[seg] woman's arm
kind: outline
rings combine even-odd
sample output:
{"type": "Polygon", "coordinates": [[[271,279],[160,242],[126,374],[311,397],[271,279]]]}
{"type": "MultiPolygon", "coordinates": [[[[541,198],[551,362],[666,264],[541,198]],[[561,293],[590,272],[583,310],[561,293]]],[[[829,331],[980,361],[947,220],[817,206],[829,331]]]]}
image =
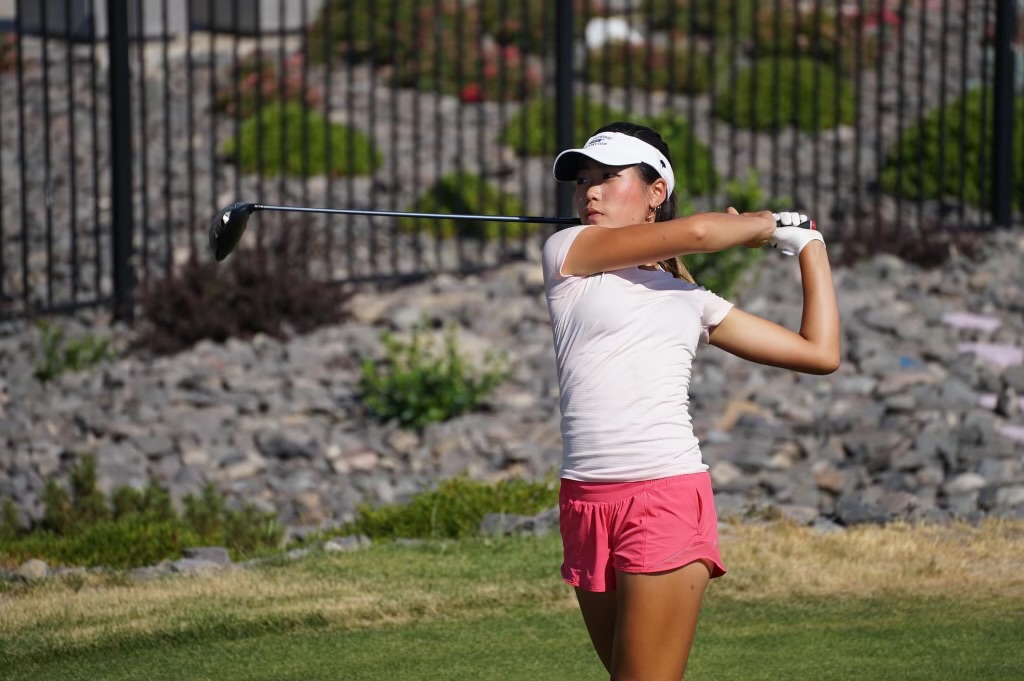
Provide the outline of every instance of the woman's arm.
{"type": "Polygon", "coordinates": [[[567,275],[586,276],[591,274],[647,264],[685,254],[714,252],[740,245],[761,246],[770,238],[777,225],[770,211],[740,214],[704,213],[662,222],[645,223],[618,228],[590,226],[580,232],[570,247],[562,267],[562,272],[567,275]]]}
{"type": "Polygon", "coordinates": [[[799,253],[803,292],[803,316],[799,334],[775,323],[735,308],[727,314],[724,320],[709,333],[710,343],[730,353],[751,361],[812,374],[828,374],[836,370],[840,363],[840,329],[838,307],[832,281],[830,268],[824,243],[811,241],[799,253]]]}

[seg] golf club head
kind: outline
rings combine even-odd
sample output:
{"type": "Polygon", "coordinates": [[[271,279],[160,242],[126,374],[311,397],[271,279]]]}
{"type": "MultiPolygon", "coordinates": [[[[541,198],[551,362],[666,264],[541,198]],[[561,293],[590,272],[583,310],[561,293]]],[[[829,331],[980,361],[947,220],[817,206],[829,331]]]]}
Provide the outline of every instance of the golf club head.
{"type": "Polygon", "coordinates": [[[209,242],[211,250],[217,262],[223,261],[237,246],[246,228],[250,216],[255,209],[254,204],[237,202],[228,206],[214,219],[209,232],[209,242]]]}

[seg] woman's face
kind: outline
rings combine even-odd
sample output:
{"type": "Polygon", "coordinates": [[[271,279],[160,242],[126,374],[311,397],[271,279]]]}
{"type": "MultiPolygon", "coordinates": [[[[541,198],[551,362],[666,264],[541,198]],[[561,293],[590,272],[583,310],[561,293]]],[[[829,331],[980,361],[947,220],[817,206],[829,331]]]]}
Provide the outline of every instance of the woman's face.
{"type": "Polygon", "coordinates": [[[637,166],[609,166],[584,157],[577,172],[575,196],[578,214],[583,224],[592,224],[607,227],[619,227],[646,222],[651,213],[650,190],[638,171],[637,166]]]}

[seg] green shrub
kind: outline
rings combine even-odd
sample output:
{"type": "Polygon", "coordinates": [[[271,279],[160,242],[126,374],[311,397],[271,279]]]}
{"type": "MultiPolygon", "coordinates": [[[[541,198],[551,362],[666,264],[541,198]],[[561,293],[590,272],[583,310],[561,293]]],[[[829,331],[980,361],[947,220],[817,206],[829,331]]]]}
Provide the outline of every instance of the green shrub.
{"type": "MultiPolygon", "coordinates": [[[[759,261],[763,254],[763,249],[752,249],[740,246],[720,252],[686,255],[683,260],[697,283],[725,298],[729,298],[736,294],[736,287],[744,272],[759,261]]],[[[741,213],[762,210],[783,210],[791,207],[791,201],[788,197],[764,198],[756,171],[750,170],[745,179],[731,181],[726,186],[726,203],[741,213]]]]}
{"type": "Polygon", "coordinates": [[[526,55],[515,45],[504,45],[482,40],[475,27],[464,23],[444,33],[445,41],[439,44],[431,35],[425,34],[417,58],[393,68],[391,81],[394,85],[458,96],[463,103],[510,100],[517,101],[529,98],[539,90],[542,84],[542,63],[538,57],[526,55]],[[448,36],[457,34],[460,29],[465,37],[456,41],[448,36]]]}
{"type": "MultiPolygon", "coordinates": [[[[713,164],[710,149],[694,135],[686,118],[678,115],[668,114],[652,118],[633,117],[585,99],[577,99],[574,108],[575,125],[574,138],[581,145],[597,128],[614,121],[628,120],[651,127],[661,135],[671,151],[678,195],[699,196],[714,192],[721,182],[713,164]]],[[[556,153],[554,134],[554,104],[550,101],[535,101],[530,104],[507,124],[502,136],[503,143],[510,145],[522,154],[554,157],[556,153]],[[526,139],[521,136],[524,120],[526,124],[526,139]]]]}
{"type": "Polygon", "coordinates": [[[254,504],[249,503],[236,510],[228,510],[224,512],[223,520],[222,543],[236,555],[252,555],[276,548],[280,545],[284,535],[284,528],[277,519],[276,514],[259,510],[254,504]]]}
{"type": "Polygon", "coordinates": [[[7,500],[0,518],[0,557],[21,562],[32,557],[63,564],[123,568],[152,564],[163,560],[180,558],[184,548],[208,545],[226,546],[236,559],[267,552],[279,547],[285,531],[273,513],[262,512],[248,504],[237,510],[225,510],[223,500],[211,483],[206,486],[199,500],[188,494],[184,500],[187,511],[183,519],[172,507],[168,491],[152,478],[142,492],[123,486],[111,494],[113,513],[96,486],[94,457],[86,456],[69,473],[69,488],[64,488],[54,479],[49,480],[43,496],[44,518],[36,528],[20,528],[12,501],[7,500]]]}
{"type": "MultiPolygon", "coordinates": [[[[522,203],[517,196],[502,192],[478,176],[467,173],[445,175],[425,191],[422,196],[407,208],[407,212],[419,212],[453,214],[494,215],[505,214],[518,215],[523,213],[522,203]]],[[[534,231],[539,227],[533,224],[476,220],[428,220],[413,218],[401,218],[398,222],[399,229],[406,232],[430,231],[443,239],[457,236],[485,240],[497,239],[503,235],[510,238],[534,231]]]]}
{"type": "MultiPolygon", "coordinates": [[[[519,154],[525,156],[544,156],[553,158],[557,152],[556,129],[556,109],[554,99],[533,100],[508,121],[501,133],[500,142],[512,148],[519,154]]],[[[627,120],[627,114],[618,110],[612,109],[605,104],[581,97],[574,100],[574,140],[584,141],[589,138],[595,129],[609,122],[620,120],[627,120]]]]}
{"type": "Polygon", "coordinates": [[[442,482],[436,490],[419,494],[406,504],[373,508],[364,504],[359,507],[357,518],[341,530],[340,534],[363,534],[371,538],[456,538],[478,535],[480,522],[488,513],[506,513],[522,515],[533,515],[558,505],[558,486],[553,482],[531,482],[520,479],[507,479],[492,485],[459,477],[442,482]]]}
{"type": "Polygon", "coordinates": [[[757,0],[645,0],[641,9],[642,16],[647,20],[652,30],[667,30],[684,35],[692,33],[703,36],[713,36],[724,39],[735,35],[742,40],[751,37],[755,24],[755,11],[758,5],[757,0]]]}
{"type": "Polygon", "coordinates": [[[132,348],[158,354],[171,354],[190,347],[200,340],[223,342],[229,338],[248,338],[258,333],[284,338],[287,328],[302,334],[343,319],[346,294],[336,287],[313,278],[302,263],[313,249],[302,241],[290,238],[291,231],[285,230],[265,248],[237,250],[225,264],[189,262],[174,276],[150,282],[140,289],[141,322],[138,337],[132,348]]]}
{"type": "Polygon", "coordinates": [[[24,529],[21,525],[16,508],[12,499],[8,498],[4,499],[2,507],[0,507],[0,542],[8,541],[12,541],[23,534],[24,529]]]}
{"type": "Polygon", "coordinates": [[[181,558],[185,547],[203,545],[203,540],[179,522],[155,522],[140,515],[133,515],[117,521],[103,520],[68,534],[60,534],[43,531],[35,531],[7,545],[0,545],[0,555],[7,555],[22,560],[31,557],[58,564],[91,567],[129,568],[157,563],[163,560],[181,558]]]}
{"type": "Polygon", "coordinates": [[[489,354],[482,368],[470,366],[458,349],[455,326],[445,329],[445,348],[438,352],[424,322],[413,328],[409,342],[404,342],[387,333],[380,336],[387,352],[384,361],[380,364],[369,358],[363,360],[360,386],[364,403],[371,413],[384,422],[396,419],[402,426],[420,429],[431,422],[441,422],[479,408],[484,399],[506,376],[504,359],[489,354]]]}
{"type": "Polygon", "coordinates": [[[801,130],[812,132],[835,127],[840,124],[853,124],[856,114],[856,100],[852,86],[838,75],[832,67],[807,58],[795,59],[763,59],[739,73],[736,86],[724,92],[715,100],[714,115],[742,129],[769,130],[776,124],[780,127],[795,125],[801,130]],[[838,102],[834,95],[836,78],[840,78],[838,102]],[[757,85],[756,99],[751,97],[754,80],[757,85]],[[818,78],[817,92],[824,93],[815,98],[815,78],[818,78]],[[773,108],[777,98],[778,109],[773,108]]]}
{"type": "MultiPolygon", "coordinates": [[[[312,24],[307,44],[311,58],[321,62],[329,58],[351,62],[370,61],[379,64],[392,64],[402,68],[422,57],[422,49],[430,49],[440,35],[442,41],[454,44],[461,40],[456,27],[461,25],[474,41],[485,35],[492,36],[499,45],[515,45],[525,53],[542,54],[550,49],[556,5],[548,0],[492,0],[471,4],[446,0],[438,3],[419,0],[386,0],[374,2],[353,2],[349,0],[327,0],[312,24]]],[[[575,0],[576,16],[595,16],[602,13],[602,3],[596,0],[575,0]]],[[[577,21],[575,28],[577,38],[583,31],[583,21],[577,21]]]]}
{"type": "MultiPolygon", "coordinates": [[[[868,9],[863,17],[841,17],[837,24],[835,11],[824,6],[819,16],[815,5],[783,7],[777,15],[772,6],[758,9],[755,25],[756,35],[748,44],[755,57],[772,57],[776,55],[787,57],[809,57],[837,67],[842,74],[853,74],[858,67],[865,69],[873,67],[881,54],[878,30],[865,26],[858,29],[857,23],[876,19],[868,9]],[[857,52],[858,36],[862,39],[859,56],[857,52]]],[[[897,29],[890,29],[888,35],[890,41],[895,35],[897,29]]]]}
{"type": "MultiPolygon", "coordinates": [[[[964,180],[963,201],[980,206],[990,205],[991,173],[989,167],[992,145],[992,126],[986,122],[993,112],[993,100],[990,90],[986,103],[981,90],[976,90],[946,105],[945,110],[937,109],[929,112],[922,121],[906,130],[903,135],[902,144],[897,143],[889,150],[881,174],[881,188],[887,193],[911,199],[932,199],[961,196],[961,176],[964,180]]],[[[1018,159],[1024,158],[1024,103],[1024,97],[1017,97],[1015,103],[1014,156],[1018,159]]],[[[1024,172],[1015,172],[1013,193],[1016,206],[1024,199],[1024,172]]]]}
{"type": "Polygon", "coordinates": [[[400,62],[413,57],[417,28],[424,23],[431,23],[428,18],[432,8],[417,0],[388,0],[372,2],[353,2],[349,0],[327,0],[310,27],[307,46],[311,59],[316,62],[338,60],[355,62],[368,60],[381,64],[400,62]]]}
{"type": "Polygon", "coordinates": [[[183,501],[185,508],[184,518],[189,525],[202,536],[217,536],[223,531],[225,509],[223,499],[212,483],[207,483],[198,498],[188,494],[183,501]]]}
{"type": "Polygon", "coordinates": [[[77,372],[89,369],[97,364],[114,356],[109,339],[87,336],[65,342],[62,328],[55,324],[41,320],[37,323],[41,337],[41,357],[36,365],[34,375],[40,382],[47,382],[67,371],[77,372]]]}
{"type": "MultiPolygon", "coordinates": [[[[650,119],[643,118],[635,121],[640,124],[649,126],[660,134],[670,149],[673,163],[673,169],[676,182],[675,191],[681,196],[702,196],[715,192],[720,184],[720,177],[714,167],[711,151],[692,131],[688,120],[682,116],[670,114],[650,119]]],[[[685,214],[680,204],[679,215],[685,214]]]]}
{"type": "Polygon", "coordinates": [[[218,90],[214,98],[216,109],[229,115],[238,114],[244,118],[254,115],[260,107],[282,102],[294,102],[316,110],[323,103],[324,97],[322,90],[311,75],[305,74],[304,57],[301,52],[288,56],[282,64],[277,58],[259,54],[248,55],[232,66],[226,82],[218,90]]]}
{"type": "Polygon", "coordinates": [[[381,164],[380,155],[368,137],[357,129],[328,122],[321,114],[296,102],[271,103],[258,114],[247,119],[241,124],[238,137],[226,140],[221,153],[230,161],[239,163],[242,172],[251,173],[262,171],[268,174],[283,173],[294,176],[330,175],[335,176],[370,174],[381,164]]]}
{"type": "Polygon", "coordinates": [[[18,37],[17,33],[4,31],[0,35],[0,73],[12,70],[17,67],[18,37]]]}
{"type": "Polygon", "coordinates": [[[699,94],[707,91],[711,80],[712,62],[706,50],[700,49],[691,54],[690,49],[684,44],[671,49],[661,46],[634,45],[624,42],[588,51],[585,65],[585,77],[590,82],[616,87],[622,87],[646,90],[666,90],[676,93],[699,94]]]}

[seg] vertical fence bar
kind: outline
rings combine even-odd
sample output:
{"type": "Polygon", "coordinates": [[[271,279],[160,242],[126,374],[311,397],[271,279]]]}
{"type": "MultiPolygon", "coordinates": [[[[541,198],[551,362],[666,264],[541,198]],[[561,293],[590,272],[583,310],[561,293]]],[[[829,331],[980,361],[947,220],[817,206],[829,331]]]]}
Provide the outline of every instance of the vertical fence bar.
{"type": "MultiPolygon", "coordinates": [[[[398,2],[392,1],[390,10],[389,23],[392,40],[390,57],[392,72],[392,79],[390,91],[391,127],[391,163],[392,211],[401,211],[399,201],[402,184],[399,180],[399,118],[398,113],[399,107],[398,92],[400,79],[395,75],[406,66],[400,63],[401,56],[398,50],[399,44],[403,37],[399,32],[398,2]]],[[[391,237],[391,260],[392,274],[398,275],[400,267],[398,242],[400,237],[399,222],[393,219],[388,221],[388,230],[391,237]]],[[[482,134],[478,153],[483,154],[482,134]]]]}
{"type": "MultiPolygon", "coordinates": [[[[926,81],[927,13],[924,7],[919,7],[918,64],[917,85],[918,101],[916,127],[922,131],[924,127],[926,97],[925,92],[926,81]]],[[[925,190],[924,184],[925,174],[925,134],[919,134],[917,150],[917,204],[916,208],[917,220],[917,232],[915,236],[920,239],[923,234],[924,220],[925,190]]]]}
{"type": "Polygon", "coordinates": [[[823,0],[815,0],[813,11],[814,28],[812,42],[812,52],[814,56],[814,68],[812,80],[812,122],[813,131],[812,186],[811,192],[813,209],[816,214],[820,214],[820,201],[821,131],[821,102],[822,44],[822,33],[824,17],[823,12],[823,0]]]}
{"type": "Polygon", "coordinates": [[[95,12],[89,16],[90,62],[90,86],[92,106],[91,127],[92,159],[93,217],[93,246],[94,250],[93,277],[94,292],[98,300],[102,298],[102,274],[104,269],[102,263],[100,195],[100,182],[99,159],[100,155],[99,126],[98,121],[99,115],[97,50],[98,36],[95,12]]]}
{"type": "MultiPolygon", "coordinates": [[[[556,33],[556,115],[557,119],[556,132],[556,144],[558,152],[573,147],[573,124],[574,120],[573,101],[573,0],[557,0],[555,29],[556,33]]],[[[574,187],[568,183],[558,183],[557,192],[557,216],[570,216],[574,214],[574,187]]]]}
{"type": "Polygon", "coordinates": [[[42,72],[43,136],[43,178],[42,195],[45,214],[46,294],[47,308],[52,308],[54,301],[53,291],[54,275],[53,220],[53,186],[51,148],[49,61],[49,20],[46,1],[40,4],[42,32],[42,50],[41,54],[42,72]]]}
{"type": "MultiPolygon", "coordinates": [[[[71,267],[71,305],[77,304],[78,294],[79,266],[79,253],[77,219],[77,191],[75,165],[76,142],[74,118],[74,87],[72,43],[73,39],[70,19],[66,25],[65,40],[67,48],[66,59],[66,79],[67,97],[66,101],[68,122],[69,145],[67,166],[68,180],[69,210],[70,247],[71,267]]],[[[65,17],[70,18],[70,0],[64,0],[65,17]]]]}
{"type": "Polygon", "coordinates": [[[161,7],[161,29],[162,51],[163,81],[163,126],[164,180],[163,184],[164,192],[163,200],[164,204],[164,246],[165,252],[163,276],[167,278],[171,275],[174,257],[172,238],[172,204],[171,133],[170,94],[169,37],[169,23],[168,0],[162,0],[161,7]]]}
{"type": "MultiPolygon", "coordinates": [[[[781,51],[783,36],[781,20],[782,16],[782,9],[781,0],[774,0],[773,13],[773,52],[772,56],[773,62],[771,123],[772,173],[771,190],[772,196],[779,196],[780,166],[780,123],[779,114],[781,106],[781,85],[782,79],[781,62],[782,58],[781,51]]],[[[753,117],[756,121],[757,116],[753,113],[753,117]]]]}
{"type": "MultiPolygon", "coordinates": [[[[729,7],[730,27],[729,68],[730,91],[735,94],[738,89],[738,70],[739,62],[736,47],[739,43],[740,3],[736,0],[732,0],[729,7]]],[[[738,151],[736,143],[736,132],[738,128],[737,113],[737,104],[739,97],[733,96],[729,99],[730,103],[728,117],[730,123],[729,130],[729,146],[728,175],[730,180],[734,180],[737,176],[737,157],[738,151]]]]}
{"type": "Polygon", "coordinates": [[[1009,227],[1012,220],[1013,196],[1013,170],[1015,87],[1015,59],[1013,43],[1017,36],[1017,0],[996,0],[995,70],[992,151],[992,183],[991,206],[994,226],[1009,227]]]}
{"type": "MultiPolygon", "coordinates": [[[[26,141],[25,114],[25,90],[24,73],[25,69],[24,48],[24,41],[19,39],[17,43],[17,86],[18,92],[17,103],[18,109],[20,186],[21,250],[21,272],[23,313],[30,313],[29,248],[30,243],[29,237],[28,196],[26,141]]],[[[20,1],[16,17],[16,28],[19,36],[23,35],[21,21],[22,13],[20,1]]]]}
{"type": "MultiPolygon", "coordinates": [[[[884,140],[883,135],[884,99],[885,91],[884,86],[885,80],[884,76],[885,72],[884,65],[887,48],[886,35],[886,0],[879,0],[877,28],[878,33],[876,37],[878,49],[876,68],[876,83],[875,96],[876,100],[875,119],[875,140],[874,153],[876,169],[876,175],[880,178],[885,166],[884,140]]],[[[881,230],[882,210],[882,193],[880,188],[874,198],[874,207],[873,234],[877,235],[881,230]]]]}
{"type": "MultiPolygon", "coordinates": [[[[346,133],[346,162],[348,170],[347,179],[347,199],[352,202],[355,196],[354,171],[354,142],[355,118],[354,75],[352,61],[350,56],[355,37],[354,29],[355,19],[355,8],[354,3],[345,3],[346,9],[345,61],[346,79],[347,128],[346,133]]],[[[346,240],[349,246],[346,250],[348,272],[350,277],[355,277],[355,249],[351,246],[354,242],[354,228],[353,221],[350,217],[346,222],[346,240]]],[[[440,137],[438,124],[438,132],[435,136],[435,144],[440,137]]],[[[437,154],[438,162],[440,162],[440,154],[437,154]]]]}
{"type": "Polygon", "coordinates": [[[187,141],[187,152],[186,157],[188,190],[188,204],[189,208],[188,223],[190,227],[188,231],[189,253],[190,261],[195,261],[198,254],[195,229],[190,228],[195,222],[196,194],[196,173],[194,139],[195,135],[194,96],[193,85],[194,79],[192,21],[192,5],[190,1],[186,6],[187,17],[185,59],[186,119],[187,141]]]}
{"type": "MultiPolygon", "coordinates": [[[[866,212],[861,205],[862,185],[862,116],[864,96],[863,82],[864,36],[864,24],[866,20],[866,8],[863,0],[857,0],[856,26],[853,33],[854,47],[853,67],[854,71],[854,107],[854,123],[853,196],[854,214],[859,224],[863,224],[861,218],[866,212]]],[[[841,43],[837,48],[841,67],[843,58],[841,43]]],[[[842,107],[837,107],[838,112],[842,107]]]]}
{"type": "MultiPolygon", "coordinates": [[[[991,89],[993,85],[990,81],[989,59],[985,59],[983,54],[981,80],[981,103],[980,138],[981,142],[978,149],[977,178],[980,190],[979,203],[984,205],[987,198],[991,212],[992,185],[995,179],[990,176],[993,170],[993,159],[986,154],[993,150],[986,148],[985,141],[991,139],[996,140],[990,127],[994,122],[988,108],[994,104],[991,89]]],[[[984,6],[982,16],[983,31],[992,14],[992,0],[984,0],[984,6]]],[[[990,211],[989,218],[989,225],[995,224],[990,211]]]]}
{"type": "Polygon", "coordinates": [[[960,169],[959,178],[958,205],[958,223],[964,227],[966,208],[966,173],[967,161],[966,157],[968,86],[969,33],[970,23],[970,3],[964,2],[962,7],[960,44],[961,70],[960,88],[962,94],[959,107],[960,125],[958,165],[960,169]]]}
{"type": "Polygon", "coordinates": [[[141,223],[142,237],[141,278],[143,282],[147,282],[149,277],[150,231],[151,219],[148,192],[149,184],[148,171],[149,161],[147,132],[148,114],[146,85],[144,37],[145,28],[144,19],[144,2],[137,2],[136,24],[137,34],[136,51],[139,85],[139,106],[140,126],[139,130],[141,197],[142,216],[141,223]]]}
{"type": "Polygon", "coordinates": [[[115,319],[130,322],[133,318],[133,274],[131,269],[133,212],[132,201],[132,168],[129,55],[128,42],[128,13],[126,0],[107,0],[108,40],[110,80],[112,187],[113,228],[112,239],[113,312],[115,319]]]}
{"type": "MultiPolygon", "coordinates": [[[[947,62],[948,46],[947,36],[949,31],[949,0],[942,0],[941,13],[941,41],[940,74],[939,115],[939,139],[946,140],[947,110],[947,76],[948,66],[947,62]]],[[[939,180],[940,202],[947,195],[946,168],[946,144],[941,144],[939,151],[938,174],[939,180]]],[[[939,219],[940,227],[945,227],[945,211],[940,211],[939,219]]]]}
{"type": "MultiPolygon", "coordinates": [[[[332,25],[331,8],[332,2],[328,0],[319,11],[323,29],[323,97],[325,140],[325,166],[326,170],[325,205],[333,205],[334,185],[334,163],[341,163],[341,159],[334,159],[333,138],[334,125],[331,119],[332,39],[332,25]]],[[[327,228],[323,251],[325,268],[329,276],[333,276],[334,229],[327,228]]],[[[310,39],[308,24],[303,24],[303,30],[306,42],[310,39]]],[[[260,192],[262,196],[262,161],[261,159],[260,174],[260,192]]],[[[261,49],[258,42],[257,50],[261,49]]],[[[308,101],[305,94],[304,101],[308,101]]],[[[351,172],[350,168],[344,172],[351,172]]]]}

